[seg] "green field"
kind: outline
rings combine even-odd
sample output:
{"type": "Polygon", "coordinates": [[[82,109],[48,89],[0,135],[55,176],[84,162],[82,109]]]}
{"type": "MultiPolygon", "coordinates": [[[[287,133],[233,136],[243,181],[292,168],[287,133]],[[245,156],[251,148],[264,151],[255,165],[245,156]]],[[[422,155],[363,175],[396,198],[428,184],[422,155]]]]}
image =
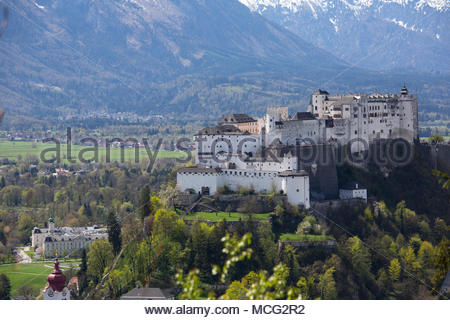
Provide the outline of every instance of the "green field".
{"type": "MultiPolygon", "coordinates": [[[[9,141],[3,138],[0,141],[0,158],[7,158],[11,160],[18,160],[20,156],[23,160],[28,155],[33,155],[41,159],[41,153],[44,152],[43,156],[46,160],[51,159],[56,156],[56,151],[43,151],[57,147],[54,143],[29,142],[19,141],[9,141]]],[[[89,151],[90,146],[71,145],[71,157],[74,161],[79,162],[79,153],[84,150],[85,152],[81,153],[82,159],[90,161],[94,159],[94,151],[89,151]]],[[[157,158],[185,158],[186,154],[183,152],[160,150],[158,153],[157,158]]],[[[121,161],[122,157],[120,148],[114,148],[110,147],[110,161],[121,161]]],[[[68,163],[68,152],[66,143],[59,146],[61,163],[68,163]]],[[[135,161],[135,148],[124,148],[124,154],[123,158],[125,162],[129,160],[135,161]]],[[[107,149],[104,147],[98,147],[98,161],[106,161],[107,149]]],[[[145,149],[146,148],[139,148],[138,157],[139,161],[150,159],[145,149]]]]}
{"type": "MultiPolygon", "coordinates": [[[[429,141],[431,137],[420,137],[420,140],[423,142],[427,142],[429,141]]],[[[450,140],[450,136],[443,136],[443,138],[445,142],[449,142],[450,140]]]]}
{"type": "Polygon", "coordinates": [[[309,242],[322,241],[326,241],[333,240],[333,237],[326,235],[302,235],[289,233],[285,233],[280,235],[280,240],[285,241],[305,241],[309,242]]]}
{"type": "MultiPolygon", "coordinates": [[[[245,214],[234,212],[212,212],[214,213],[208,212],[195,212],[185,217],[186,220],[207,220],[216,222],[224,219],[228,221],[238,221],[239,219],[246,220],[250,214],[245,214]]],[[[269,213],[264,213],[262,214],[251,214],[252,218],[256,220],[268,220],[270,215],[269,213]]]]}
{"type": "MultiPolygon", "coordinates": [[[[47,282],[46,278],[50,273],[53,269],[54,264],[50,261],[46,262],[35,263],[25,264],[12,264],[0,265],[0,274],[4,274],[8,277],[11,282],[11,297],[17,296],[17,289],[24,285],[29,285],[40,290],[44,288],[47,282]]],[[[72,266],[75,268],[77,268],[80,262],[70,262],[64,263],[63,261],[60,265],[60,269],[64,271],[68,269],[72,266]]]]}

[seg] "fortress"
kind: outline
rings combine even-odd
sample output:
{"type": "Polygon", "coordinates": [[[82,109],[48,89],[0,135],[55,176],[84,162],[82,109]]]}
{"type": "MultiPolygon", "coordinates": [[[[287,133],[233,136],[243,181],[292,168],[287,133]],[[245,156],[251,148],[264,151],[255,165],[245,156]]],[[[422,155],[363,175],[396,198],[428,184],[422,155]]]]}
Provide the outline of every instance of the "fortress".
{"type": "Polygon", "coordinates": [[[218,125],[204,128],[193,137],[196,144],[196,165],[192,167],[180,168],[177,174],[177,185],[182,192],[205,194],[215,194],[219,188],[226,186],[229,190],[238,191],[243,187],[249,188],[258,193],[275,193],[285,194],[292,205],[300,205],[306,208],[310,207],[311,196],[326,198],[337,197],[337,177],[332,146],[336,144],[347,145],[351,153],[362,153],[368,150],[370,145],[378,141],[402,138],[410,144],[418,138],[418,107],[417,100],[404,86],[399,94],[362,94],[339,96],[330,96],[327,91],[317,90],[312,96],[307,112],[297,112],[290,117],[288,107],[269,107],[265,116],[261,118],[254,118],[244,114],[224,115],[218,125]],[[326,157],[329,161],[317,161],[326,157]],[[312,153],[316,156],[304,156],[312,153]]]}

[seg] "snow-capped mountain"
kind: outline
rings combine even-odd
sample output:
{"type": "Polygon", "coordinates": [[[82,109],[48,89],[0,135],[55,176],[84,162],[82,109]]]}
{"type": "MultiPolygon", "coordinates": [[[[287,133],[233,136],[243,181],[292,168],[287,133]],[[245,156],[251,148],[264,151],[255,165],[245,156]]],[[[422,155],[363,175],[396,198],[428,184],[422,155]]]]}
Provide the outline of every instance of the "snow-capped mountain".
{"type": "Polygon", "coordinates": [[[412,67],[421,70],[429,70],[450,71],[450,61],[448,52],[450,52],[450,0],[292,0],[238,0],[254,12],[257,12],[273,21],[279,23],[308,41],[335,54],[341,58],[359,66],[377,69],[407,68],[412,67]]]}

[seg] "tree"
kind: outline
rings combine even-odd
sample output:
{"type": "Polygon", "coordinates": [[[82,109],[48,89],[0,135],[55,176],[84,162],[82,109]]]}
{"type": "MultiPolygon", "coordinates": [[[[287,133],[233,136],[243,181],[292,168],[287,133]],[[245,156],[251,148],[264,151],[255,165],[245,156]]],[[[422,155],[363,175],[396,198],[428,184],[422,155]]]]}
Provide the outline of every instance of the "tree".
{"type": "Polygon", "coordinates": [[[114,257],[112,245],[105,239],[100,239],[95,241],[90,244],[90,249],[87,255],[87,262],[88,267],[87,270],[87,274],[93,279],[96,284],[101,280],[106,268],[110,265],[114,257]]]}
{"type": "Polygon", "coordinates": [[[391,260],[390,265],[388,270],[390,279],[393,281],[395,281],[399,280],[401,271],[401,266],[399,261],[396,257],[395,259],[391,260]]]}
{"type": "Polygon", "coordinates": [[[429,139],[429,140],[432,144],[436,144],[441,143],[445,141],[443,137],[439,134],[438,133],[434,133],[429,139]]]}
{"type": "Polygon", "coordinates": [[[109,274],[108,279],[105,283],[105,286],[108,288],[111,299],[116,299],[122,295],[127,289],[132,280],[131,271],[128,265],[126,265],[121,269],[115,269],[109,274]]]}
{"type": "Polygon", "coordinates": [[[437,248],[437,254],[435,262],[435,266],[436,268],[435,273],[433,277],[432,282],[435,287],[438,287],[447,274],[450,263],[450,241],[445,238],[440,242],[437,248]]]}
{"type": "Polygon", "coordinates": [[[417,262],[415,253],[411,246],[408,246],[407,250],[406,250],[404,258],[405,264],[408,270],[413,272],[418,270],[421,267],[419,263],[417,262]]]}
{"type": "Polygon", "coordinates": [[[418,252],[418,260],[422,267],[427,267],[429,268],[434,266],[435,256],[434,248],[433,247],[431,243],[427,241],[423,241],[421,245],[418,252]]]}
{"type": "Polygon", "coordinates": [[[77,275],[78,276],[79,286],[79,294],[81,295],[88,286],[87,273],[87,259],[86,250],[84,247],[82,250],[81,257],[81,261],[80,268],[77,275]]]}
{"type": "Polygon", "coordinates": [[[117,254],[120,252],[122,239],[121,241],[121,228],[119,223],[117,220],[116,215],[113,210],[111,210],[108,215],[107,219],[107,223],[108,239],[111,244],[113,247],[114,253],[117,254]]]}
{"type": "Polygon", "coordinates": [[[82,250],[81,258],[81,262],[79,272],[82,273],[86,273],[87,269],[87,259],[86,250],[84,247],[82,250]]]}
{"type": "Polygon", "coordinates": [[[289,275],[287,279],[288,283],[291,284],[295,284],[299,280],[300,274],[300,268],[299,264],[297,260],[297,256],[295,250],[295,248],[290,245],[285,245],[281,253],[280,261],[287,267],[289,271],[289,275]]]}
{"type": "Polygon", "coordinates": [[[29,242],[30,238],[31,232],[35,225],[32,218],[31,217],[28,213],[22,212],[19,216],[17,227],[18,230],[20,235],[20,242],[25,243],[29,242]]]}
{"type": "Polygon", "coordinates": [[[226,291],[222,298],[226,300],[242,300],[247,299],[246,296],[247,291],[241,281],[233,281],[229,286],[226,291]]]}
{"type": "Polygon", "coordinates": [[[347,256],[351,262],[356,272],[361,275],[366,276],[371,275],[370,271],[371,265],[371,257],[369,252],[367,248],[360,239],[356,236],[347,239],[345,246],[347,252],[347,256]]]}
{"type": "Polygon", "coordinates": [[[11,285],[9,278],[5,275],[4,274],[0,274],[0,300],[8,300],[10,299],[11,285]]]}
{"type": "Polygon", "coordinates": [[[152,205],[150,198],[150,189],[148,185],[146,185],[141,191],[141,193],[138,213],[142,221],[151,214],[153,210],[152,205]]]}
{"type": "Polygon", "coordinates": [[[17,296],[20,296],[25,298],[25,300],[32,300],[36,298],[39,294],[40,293],[38,288],[33,287],[29,285],[23,285],[17,289],[17,296]]]}
{"type": "Polygon", "coordinates": [[[21,188],[17,186],[13,185],[11,185],[5,187],[1,189],[0,194],[0,200],[7,206],[16,206],[21,204],[22,199],[22,195],[21,188]]]}
{"type": "Polygon", "coordinates": [[[330,267],[332,268],[327,269],[324,274],[319,277],[319,286],[321,295],[321,299],[329,300],[331,299],[335,299],[337,298],[337,294],[336,285],[333,275],[335,271],[334,267],[330,267]]]}

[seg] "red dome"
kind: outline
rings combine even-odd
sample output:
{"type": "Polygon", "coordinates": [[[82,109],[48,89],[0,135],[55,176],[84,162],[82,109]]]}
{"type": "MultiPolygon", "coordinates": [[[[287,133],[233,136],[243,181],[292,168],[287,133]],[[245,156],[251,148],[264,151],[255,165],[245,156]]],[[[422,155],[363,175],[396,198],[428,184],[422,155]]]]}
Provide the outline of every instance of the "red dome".
{"type": "Polygon", "coordinates": [[[54,269],[51,274],[49,274],[47,278],[48,282],[48,283],[47,287],[51,287],[54,291],[61,292],[65,286],[66,277],[65,276],[61,271],[59,268],[59,262],[57,258],[54,265],[54,269]]]}

